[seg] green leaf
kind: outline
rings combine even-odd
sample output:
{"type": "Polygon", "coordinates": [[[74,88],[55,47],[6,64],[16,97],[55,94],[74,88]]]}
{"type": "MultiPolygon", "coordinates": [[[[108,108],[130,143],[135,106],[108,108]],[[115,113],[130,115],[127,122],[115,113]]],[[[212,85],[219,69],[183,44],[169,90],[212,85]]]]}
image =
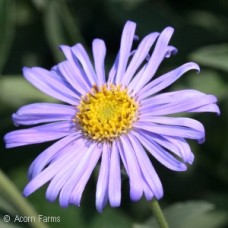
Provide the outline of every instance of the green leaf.
{"type": "Polygon", "coordinates": [[[228,71],[228,45],[226,42],[225,44],[213,45],[203,47],[197,50],[190,55],[190,58],[200,64],[211,68],[216,68],[220,70],[227,71],[228,71]]]}
{"type": "Polygon", "coordinates": [[[62,44],[70,44],[78,42],[84,43],[84,42],[77,25],[68,8],[65,1],[58,0],[56,1],[51,0],[46,3],[46,5],[44,13],[44,22],[45,30],[49,44],[56,60],[56,61],[60,61],[64,60],[64,58],[63,54],[59,51],[58,46],[62,44]]]}
{"type": "Polygon", "coordinates": [[[130,219],[127,216],[120,213],[119,212],[119,211],[113,208],[105,208],[102,214],[98,216],[96,216],[94,220],[92,222],[90,228],[117,228],[115,227],[122,228],[130,228],[132,227],[132,223],[130,219]]]}
{"type": "Polygon", "coordinates": [[[4,222],[1,218],[0,221],[0,227],[5,228],[19,228],[22,226],[17,226],[17,225],[10,223],[8,223],[4,222]]]}
{"type": "Polygon", "coordinates": [[[53,53],[56,60],[56,61],[60,61],[64,60],[63,54],[59,51],[57,47],[61,44],[63,44],[67,43],[67,39],[63,29],[63,27],[59,17],[57,7],[58,9],[58,1],[48,1],[48,4],[46,5],[44,18],[44,22],[45,30],[50,47],[53,53]]]}
{"type": "Polygon", "coordinates": [[[188,12],[187,13],[187,18],[190,23],[195,25],[200,26],[215,33],[224,34],[226,33],[227,27],[227,19],[223,16],[215,14],[215,12],[205,10],[201,10],[197,9],[195,10],[191,10],[188,12]]]}
{"type": "MultiPolygon", "coordinates": [[[[222,212],[218,211],[215,210],[214,205],[208,202],[204,201],[190,201],[182,203],[177,203],[165,209],[164,212],[165,218],[166,218],[170,228],[193,228],[191,227],[203,228],[207,227],[208,228],[215,228],[220,227],[225,224],[226,218],[226,214],[222,212]]],[[[158,228],[157,222],[156,222],[155,218],[150,218],[144,225],[136,224],[132,227],[137,228],[150,228],[148,227],[158,228]]]]}
{"type": "Polygon", "coordinates": [[[16,13],[15,10],[15,1],[11,0],[0,0],[0,47],[0,75],[7,60],[12,43],[14,34],[14,17],[16,13]]]}
{"type": "Polygon", "coordinates": [[[211,70],[203,70],[199,73],[201,74],[197,74],[189,75],[188,77],[188,81],[187,81],[189,88],[198,90],[205,93],[209,94],[213,94],[217,96],[219,100],[226,98],[227,98],[228,94],[227,95],[228,88],[228,84],[224,84],[226,83],[222,81],[222,78],[220,74],[215,71],[211,70]]]}
{"type": "Polygon", "coordinates": [[[13,215],[11,214],[16,214],[16,210],[15,209],[8,201],[3,198],[3,196],[1,196],[1,191],[0,193],[0,210],[2,210],[7,213],[13,215]]]}
{"type": "Polygon", "coordinates": [[[59,0],[59,15],[68,35],[70,40],[73,44],[78,42],[83,43],[84,46],[85,44],[85,42],[83,38],[78,25],[76,22],[75,16],[73,17],[65,0],[59,0]]]}
{"type": "Polygon", "coordinates": [[[17,107],[24,104],[28,103],[32,101],[47,102],[56,102],[56,100],[48,96],[41,92],[31,85],[21,76],[12,76],[9,75],[1,77],[0,82],[0,100],[1,102],[6,104],[9,106],[13,106],[17,107]]]}

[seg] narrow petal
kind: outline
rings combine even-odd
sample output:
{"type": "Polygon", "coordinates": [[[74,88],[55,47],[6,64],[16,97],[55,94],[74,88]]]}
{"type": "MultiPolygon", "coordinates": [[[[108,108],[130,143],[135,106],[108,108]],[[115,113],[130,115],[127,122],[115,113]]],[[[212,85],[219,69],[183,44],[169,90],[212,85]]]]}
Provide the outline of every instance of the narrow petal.
{"type": "Polygon", "coordinates": [[[4,139],[6,144],[6,147],[9,148],[26,145],[45,142],[55,140],[63,137],[73,132],[75,126],[71,123],[73,122],[65,121],[60,121],[62,122],[57,122],[43,125],[27,129],[13,131],[5,135],[4,139]]]}
{"type": "Polygon", "coordinates": [[[30,125],[49,122],[65,120],[71,121],[73,118],[76,112],[75,108],[72,106],[60,104],[48,103],[33,103],[35,104],[31,104],[23,106],[14,114],[13,115],[13,120],[16,126],[21,125],[30,125]]]}
{"type": "Polygon", "coordinates": [[[103,147],[102,157],[101,164],[98,179],[97,183],[96,192],[96,207],[98,211],[98,212],[102,212],[102,211],[108,200],[108,185],[109,179],[110,155],[110,149],[109,144],[105,143],[104,142],[103,147]]]}
{"type": "MultiPolygon", "coordinates": [[[[146,69],[147,69],[148,63],[146,63],[135,76],[128,86],[128,89],[131,91],[135,91],[132,93],[136,94],[137,92],[137,97],[140,93],[141,95],[141,90],[143,90],[143,88],[139,90],[137,90],[137,86],[140,82],[142,85],[146,85],[148,81],[148,78],[144,77],[144,78],[142,77],[146,69]],[[143,80],[145,81],[142,81],[143,80]]],[[[177,51],[175,47],[169,46],[167,47],[167,51],[164,57],[168,58],[169,57],[173,54],[175,54],[177,51]]],[[[141,96],[140,98],[139,96],[140,100],[142,100],[141,96]]],[[[148,58],[147,56],[146,60],[148,58]]]]}
{"type": "Polygon", "coordinates": [[[205,134],[205,131],[203,125],[198,121],[190,118],[174,117],[155,116],[152,117],[147,117],[143,118],[143,122],[155,123],[161,125],[162,125],[181,126],[186,127],[190,129],[192,129],[199,132],[203,135],[205,134]]]}
{"type": "Polygon", "coordinates": [[[40,154],[39,155],[32,163],[29,168],[28,175],[28,176],[30,180],[32,179],[40,173],[53,159],[57,157],[61,154],[64,154],[65,149],[69,146],[71,147],[71,145],[74,141],[74,144],[80,143],[79,136],[80,136],[79,133],[74,133],[67,136],[65,138],[61,139],[49,147],[40,154]]]}
{"type": "Polygon", "coordinates": [[[141,173],[139,165],[133,149],[129,142],[126,138],[127,137],[123,135],[120,137],[121,143],[119,143],[119,151],[126,170],[128,174],[130,183],[130,195],[131,199],[135,201],[139,200],[142,196],[143,192],[142,181],[141,173]]]}
{"type": "Polygon", "coordinates": [[[220,110],[217,104],[209,103],[209,104],[201,106],[202,107],[197,107],[190,110],[187,111],[189,112],[213,112],[217,114],[218,115],[220,115],[220,110]]]}
{"type": "Polygon", "coordinates": [[[176,47],[172,46],[168,46],[165,54],[165,58],[167,58],[171,57],[171,56],[176,54],[178,51],[176,47]]]}
{"type": "Polygon", "coordinates": [[[149,83],[142,89],[140,91],[138,95],[140,100],[141,100],[154,94],[169,86],[170,85],[183,75],[185,73],[190,70],[195,70],[199,71],[200,70],[198,65],[194,63],[190,62],[191,63],[187,63],[161,76],[149,83]]]}
{"type": "Polygon", "coordinates": [[[98,83],[98,80],[92,65],[89,57],[83,46],[80,44],[76,44],[76,45],[72,47],[72,51],[75,56],[79,61],[80,62],[85,73],[91,84],[93,85],[98,83]]]}
{"type": "Polygon", "coordinates": [[[122,84],[127,86],[133,77],[135,73],[142,63],[146,58],[152,46],[157,38],[159,34],[160,33],[151,33],[144,38],[139,45],[138,48],[133,56],[133,57],[121,81],[122,84]]]}
{"type": "Polygon", "coordinates": [[[174,100],[174,96],[170,98],[169,98],[163,95],[158,95],[152,98],[148,101],[147,100],[147,104],[142,104],[142,107],[140,108],[141,118],[142,118],[146,117],[143,115],[165,115],[183,112],[194,112],[194,110],[207,105],[213,104],[213,105],[217,102],[217,98],[215,97],[216,96],[203,94],[198,96],[192,96],[188,94],[187,95],[187,91],[185,94],[184,92],[182,97],[178,96],[176,96],[176,100],[174,100]]]}
{"type": "MultiPolygon", "coordinates": [[[[151,97],[140,101],[141,107],[142,110],[148,106],[153,106],[151,105],[157,106],[167,104],[169,103],[182,101],[184,99],[188,100],[191,99],[197,99],[200,97],[206,95],[200,91],[188,89],[186,90],[182,90],[171,92],[167,92],[152,96],[151,97]]],[[[141,99],[139,98],[138,98],[139,100],[141,99]]]]}
{"type": "Polygon", "coordinates": [[[118,53],[114,62],[114,63],[109,72],[108,79],[107,83],[114,84],[114,81],[118,67],[119,57],[119,51],[118,53]]]}
{"type": "MultiPolygon", "coordinates": [[[[75,169],[75,168],[79,161],[79,155],[81,159],[82,155],[83,157],[83,152],[80,150],[78,154],[75,154],[75,157],[70,161],[69,162],[65,168],[61,170],[61,172],[56,173],[56,174],[52,179],[49,184],[46,193],[46,197],[48,201],[53,202],[56,200],[61,190],[65,184],[71,176],[75,169]]],[[[81,149],[80,147],[79,149],[81,149]]]]}
{"type": "Polygon", "coordinates": [[[117,84],[121,83],[121,81],[125,72],[130,54],[134,38],[135,33],[136,25],[134,22],[128,21],[125,25],[122,34],[120,48],[119,54],[119,58],[117,72],[115,80],[116,85],[117,84]]]}
{"type": "Polygon", "coordinates": [[[153,141],[157,143],[164,148],[177,156],[181,159],[186,163],[192,164],[193,160],[194,160],[194,156],[188,144],[184,139],[180,137],[166,136],[157,134],[143,130],[138,130],[136,131],[140,134],[144,134],[148,135],[151,139],[151,141],[153,141]]]}
{"type": "Polygon", "coordinates": [[[23,192],[24,196],[27,196],[31,194],[39,188],[49,181],[58,173],[65,168],[72,159],[74,159],[75,155],[73,152],[74,150],[75,152],[75,148],[72,144],[70,147],[66,147],[64,151],[65,154],[61,158],[56,160],[40,173],[33,179],[27,184],[23,192]]]}
{"type": "Polygon", "coordinates": [[[93,42],[93,51],[94,63],[97,77],[98,81],[98,86],[102,86],[106,81],[105,76],[105,72],[104,61],[106,53],[106,47],[104,41],[99,39],[95,39],[93,42]]]}
{"type": "Polygon", "coordinates": [[[81,95],[77,88],[75,87],[78,86],[77,80],[76,83],[69,79],[71,79],[71,66],[70,62],[66,60],[62,62],[57,65],[53,66],[50,71],[51,75],[55,78],[59,79],[63,83],[73,92],[75,97],[77,97],[78,101],[80,100],[81,95]],[[62,66],[60,65],[64,65],[64,69],[61,71],[59,66],[62,66]]]}
{"type": "MultiPolygon", "coordinates": [[[[194,154],[192,152],[190,147],[188,143],[185,139],[181,138],[177,138],[164,136],[164,138],[168,140],[170,142],[178,147],[180,155],[179,155],[183,160],[183,161],[187,163],[192,164],[192,163],[194,159],[194,154]]],[[[167,148],[169,149],[168,146],[167,148]]]]}
{"type": "Polygon", "coordinates": [[[204,130],[203,132],[198,130],[198,129],[189,128],[182,126],[163,125],[160,125],[146,122],[138,121],[139,122],[135,123],[134,127],[140,129],[144,129],[144,130],[158,134],[169,136],[179,137],[193,139],[198,140],[199,143],[202,143],[204,140],[204,130]]]}
{"type": "Polygon", "coordinates": [[[63,80],[59,78],[53,76],[50,71],[48,71],[42,68],[36,67],[30,68],[24,67],[23,70],[24,77],[34,86],[40,90],[48,95],[65,102],[70,104],[75,105],[78,103],[78,98],[76,94],[71,90],[67,87],[63,80]]]}
{"type": "Polygon", "coordinates": [[[120,163],[120,159],[119,154],[116,143],[114,140],[112,147],[110,163],[110,170],[109,183],[108,190],[110,205],[113,207],[117,207],[120,205],[121,199],[121,180],[120,163]]]}
{"type": "MultiPolygon", "coordinates": [[[[80,138],[82,139],[77,140],[73,147],[73,149],[72,153],[74,153],[74,157],[68,164],[61,172],[57,173],[51,181],[46,192],[46,196],[49,201],[53,202],[57,197],[61,190],[70,178],[74,172],[76,167],[77,167],[83,157],[86,150],[85,143],[86,143],[84,139],[80,138]]],[[[60,159],[62,158],[57,158],[60,159]]]]}
{"type": "Polygon", "coordinates": [[[156,45],[149,61],[147,67],[142,75],[140,80],[139,80],[134,89],[137,92],[148,82],[148,80],[149,82],[156,72],[159,66],[165,57],[166,57],[167,51],[169,48],[168,44],[170,40],[173,33],[174,29],[170,27],[168,27],[163,30],[158,39],[156,45]]]}
{"type": "Polygon", "coordinates": [[[137,94],[137,97],[138,95],[135,90],[135,87],[139,79],[140,79],[144,72],[147,66],[147,64],[145,64],[136,74],[133,79],[128,86],[128,90],[132,92],[131,93],[134,95],[137,94]]]}
{"type": "Polygon", "coordinates": [[[75,71],[76,66],[74,67],[72,67],[72,65],[70,61],[63,61],[57,65],[59,71],[68,82],[79,95],[79,97],[90,91],[90,88],[88,84],[83,80],[82,81],[82,76],[80,72],[75,71]]]}
{"type": "MultiPolygon", "coordinates": [[[[74,155],[74,156],[68,163],[61,171],[62,172],[57,172],[55,176],[52,179],[47,189],[46,194],[46,198],[51,202],[55,201],[58,196],[58,195],[65,184],[69,179],[73,173],[75,169],[75,168],[79,163],[82,157],[83,157],[84,149],[83,145],[79,143],[77,143],[78,144],[73,146],[71,145],[70,145],[69,149],[74,155]],[[77,146],[77,150],[75,150],[75,146],[77,146]]],[[[60,156],[55,159],[61,160],[63,158],[60,156]]]]}
{"type": "Polygon", "coordinates": [[[131,144],[134,149],[136,157],[145,180],[147,184],[151,189],[156,198],[159,199],[163,196],[163,190],[161,182],[146,153],[138,139],[134,134],[130,133],[129,134],[129,139],[131,144]]]}
{"type": "Polygon", "coordinates": [[[84,151],[84,155],[81,160],[77,167],[75,167],[75,171],[74,172],[70,178],[65,184],[60,193],[59,200],[60,204],[62,207],[66,207],[69,205],[72,192],[78,183],[82,175],[89,166],[92,159],[95,159],[94,156],[97,157],[97,153],[94,153],[94,152],[96,145],[94,142],[93,144],[89,145],[87,149],[85,150],[84,151]]]}
{"type": "Polygon", "coordinates": [[[95,154],[91,157],[89,165],[83,173],[78,183],[73,190],[70,197],[69,203],[72,204],[77,205],[75,206],[80,206],[80,202],[81,200],[82,194],[87,183],[101,155],[101,151],[102,152],[100,149],[96,149],[92,152],[95,154]]]}
{"type": "Polygon", "coordinates": [[[145,197],[147,200],[148,201],[152,200],[154,197],[153,191],[152,191],[150,186],[144,181],[143,184],[143,189],[145,196],[145,197]]]}
{"type": "Polygon", "coordinates": [[[146,149],[162,164],[168,168],[175,171],[185,171],[187,168],[185,164],[178,160],[173,156],[152,140],[153,139],[147,136],[149,135],[141,133],[142,134],[140,134],[135,131],[133,133],[146,149]]]}
{"type": "Polygon", "coordinates": [[[87,77],[78,60],[74,55],[72,51],[72,48],[66,45],[60,45],[60,47],[59,47],[66,57],[70,64],[73,70],[73,72],[78,76],[76,77],[81,79],[79,79],[86,88],[90,87],[91,89],[92,85],[87,77]]]}

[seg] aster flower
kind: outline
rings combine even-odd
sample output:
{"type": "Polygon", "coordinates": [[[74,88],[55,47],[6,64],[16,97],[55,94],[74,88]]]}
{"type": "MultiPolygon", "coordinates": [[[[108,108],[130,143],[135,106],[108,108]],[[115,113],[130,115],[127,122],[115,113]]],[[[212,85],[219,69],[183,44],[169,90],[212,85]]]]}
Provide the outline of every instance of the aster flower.
{"type": "Polygon", "coordinates": [[[24,195],[28,196],[49,181],[45,197],[50,201],[54,201],[59,197],[60,206],[65,207],[71,204],[79,206],[84,189],[95,167],[101,158],[96,190],[96,209],[101,212],[108,201],[113,208],[119,206],[121,202],[121,169],[124,168],[129,178],[130,190],[130,198],[134,201],[139,200],[144,194],[148,201],[154,198],[159,199],[163,196],[163,190],[161,182],[150,160],[151,155],[168,168],[175,171],[185,171],[188,164],[192,164],[194,157],[186,139],[196,140],[200,143],[204,142],[205,133],[203,125],[198,121],[191,118],[171,116],[173,114],[187,112],[214,112],[219,114],[216,97],[194,90],[181,90],[173,92],[160,92],[178,79],[186,72],[193,70],[199,71],[199,67],[196,63],[190,62],[179,67],[154,79],[157,70],[162,61],[177,52],[176,48],[168,44],[175,29],[168,27],[160,33],[155,32],[145,36],[134,51],[132,48],[133,42],[136,38],[135,31],[136,26],[134,22],[129,21],[125,24],[122,34],[120,48],[115,61],[107,76],[105,72],[105,62],[106,48],[103,40],[95,39],[92,44],[94,64],[81,44],[71,47],[63,45],[59,47],[65,55],[66,60],[53,67],[50,71],[39,67],[23,68],[23,74],[28,81],[41,91],[68,104],[40,103],[31,104],[21,107],[13,116],[14,125],[37,125],[30,128],[10,132],[5,137],[5,141],[8,148],[55,140],[59,140],[41,153],[33,162],[28,170],[29,182],[24,190],[24,195]]]}

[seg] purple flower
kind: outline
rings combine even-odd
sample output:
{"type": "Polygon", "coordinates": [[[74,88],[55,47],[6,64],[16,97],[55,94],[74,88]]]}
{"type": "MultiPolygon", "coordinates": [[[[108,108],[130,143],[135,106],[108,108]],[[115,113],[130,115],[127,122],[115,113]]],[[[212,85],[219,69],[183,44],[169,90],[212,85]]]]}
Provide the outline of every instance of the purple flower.
{"type": "Polygon", "coordinates": [[[154,75],[162,61],[177,52],[176,48],[168,44],[174,30],[169,26],[160,33],[155,32],[148,35],[141,41],[136,50],[132,49],[135,33],[136,23],[128,21],[125,25],[122,33],[120,49],[113,65],[106,78],[104,59],[106,54],[106,48],[103,40],[95,39],[92,44],[94,64],[89,57],[82,45],[78,44],[72,47],[63,45],[59,46],[67,59],[55,66],[49,71],[39,67],[24,68],[23,73],[26,79],[41,91],[68,104],[38,103],[22,106],[13,116],[14,125],[37,125],[28,129],[12,131],[5,136],[5,141],[8,148],[55,140],[59,140],[44,151],[34,160],[29,169],[29,182],[24,190],[24,195],[28,196],[49,181],[46,193],[47,200],[54,201],[58,196],[61,207],[66,207],[71,204],[79,206],[85,186],[100,158],[101,162],[96,190],[96,208],[100,213],[108,201],[113,208],[121,204],[121,171],[122,165],[129,177],[130,189],[130,198],[135,201],[140,199],[144,194],[147,200],[154,198],[160,199],[163,195],[163,190],[161,182],[149,158],[151,155],[168,168],[175,171],[185,171],[188,164],[192,164],[194,157],[186,139],[192,139],[202,143],[205,135],[204,126],[198,121],[190,118],[170,116],[172,114],[186,112],[214,112],[219,114],[216,97],[194,90],[183,90],[160,93],[160,91],[166,88],[189,70],[199,71],[199,67],[196,63],[190,62],[179,67],[154,79],[154,75]],[[154,45],[152,54],[149,52],[154,45]]]}

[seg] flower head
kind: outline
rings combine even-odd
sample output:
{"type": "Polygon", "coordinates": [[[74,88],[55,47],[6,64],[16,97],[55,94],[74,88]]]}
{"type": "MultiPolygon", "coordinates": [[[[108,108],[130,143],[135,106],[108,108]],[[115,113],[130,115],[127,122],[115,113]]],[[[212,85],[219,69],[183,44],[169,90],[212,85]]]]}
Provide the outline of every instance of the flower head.
{"type": "Polygon", "coordinates": [[[27,129],[13,131],[4,136],[7,148],[55,140],[59,140],[44,151],[34,160],[29,169],[29,182],[24,190],[24,195],[28,196],[49,181],[46,193],[47,200],[54,201],[58,196],[61,207],[66,207],[71,204],[79,206],[84,189],[95,167],[101,158],[100,167],[96,190],[96,206],[98,211],[102,211],[107,202],[113,207],[119,206],[121,202],[121,164],[129,176],[130,190],[130,199],[139,200],[144,194],[147,200],[154,198],[160,199],[163,195],[163,190],[161,182],[150,160],[150,154],[169,169],[177,171],[185,171],[187,168],[186,164],[192,164],[194,157],[186,139],[192,139],[203,143],[205,134],[203,125],[198,121],[190,118],[170,116],[172,114],[186,112],[212,112],[219,113],[216,97],[194,90],[181,90],[173,92],[160,92],[171,84],[189,70],[199,71],[199,67],[196,63],[190,62],[179,67],[154,79],[154,75],[162,61],[177,52],[176,48],[168,44],[173,33],[173,28],[167,27],[160,34],[156,32],[150,34],[143,38],[136,49],[132,51],[132,45],[135,38],[136,23],[129,21],[125,24],[122,35],[120,49],[113,65],[106,78],[104,63],[106,48],[103,40],[95,39],[92,45],[94,64],[81,44],[71,47],[62,45],[61,49],[67,59],[53,67],[50,71],[37,67],[23,69],[23,74],[28,81],[43,92],[68,104],[38,103],[22,106],[13,116],[13,120],[16,125],[38,125],[27,129]]]}

